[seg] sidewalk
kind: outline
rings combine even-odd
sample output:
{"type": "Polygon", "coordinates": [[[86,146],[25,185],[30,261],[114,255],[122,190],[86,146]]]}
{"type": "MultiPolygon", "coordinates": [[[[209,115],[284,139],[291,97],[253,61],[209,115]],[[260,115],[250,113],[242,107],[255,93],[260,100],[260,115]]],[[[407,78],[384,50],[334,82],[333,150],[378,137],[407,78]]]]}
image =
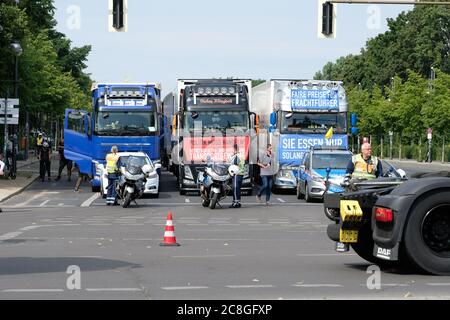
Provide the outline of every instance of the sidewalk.
{"type": "Polygon", "coordinates": [[[17,161],[17,176],[15,180],[11,180],[0,177],[0,203],[8,199],[21,192],[36,180],[39,176],[39,161],[34,154],[30,154],[28,161],[17,161]]]}
{"type": "Polygon", "coordinates": [[[382,159],[385,160],[389,162],[398,163],[406,163],[414,165],[426,166],[430,166],[441,167],[444,169],[450,170],[449,168],[450,166],[450,162],[445,162],[443,163],[439,160],[434,160],[430,163],[426,162],[420,162],[416,160],[408,159],[401,159],[401,160],[397,158],[390,159],[386,157],[382,159]]]}

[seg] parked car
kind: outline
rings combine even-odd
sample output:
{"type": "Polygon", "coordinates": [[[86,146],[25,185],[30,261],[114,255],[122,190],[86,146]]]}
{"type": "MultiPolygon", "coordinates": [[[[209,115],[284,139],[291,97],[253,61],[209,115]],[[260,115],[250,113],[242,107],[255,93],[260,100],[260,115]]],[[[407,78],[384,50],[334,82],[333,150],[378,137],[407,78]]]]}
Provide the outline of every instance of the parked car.
{"type": "Polygon", "coordinates": [[[347,166],[352,157],[352,152],[346,149],[341,149],[311,148],[311,150],[306,153],[299,166],[297,178],[297,198],[300,199],[304,198],[308,203],[313,199],[322,199],[326,188],[325,180],[327,175],[327,168],[330,168],[329,181],[330,185],[329,190],[340,189],[340,185],[344,179],[347,166]]]}
{"type": "MultiPolygon", "coordinates": [[[[134,156],[142,159],[142,166],[147,164],[152,165],[153,171],[146,180],[144,194],[149,195],[156,198],[159,197],[159,184],[160,178],[158,172],[161,168],[161,164],[157,163],[153,163],[149,156],[142,152],[120,152],[116,153],[119,155],[118,165],[122,164],[126,164],[129,156],[134,156]]],[[[95,163],[96,169],[96,178],[100,180],[100,192],[103,198],[106,198],[108,182],[106,169],[106,165],[99,163],[95,163]]]]}

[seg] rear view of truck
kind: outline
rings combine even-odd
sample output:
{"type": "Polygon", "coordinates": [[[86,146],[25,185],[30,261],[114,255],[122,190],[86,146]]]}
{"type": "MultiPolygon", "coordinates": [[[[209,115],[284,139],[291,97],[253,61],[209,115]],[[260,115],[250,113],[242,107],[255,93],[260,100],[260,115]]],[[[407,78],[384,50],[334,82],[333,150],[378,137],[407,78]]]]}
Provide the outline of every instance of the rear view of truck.
{"type": "Polygon", "coordinates": [[[450,172],[443,172],[417,175],[409,180],[389,179],[377,179],[369,181],[352,182],[348,187],[348,191],[341,194],[326,196],[324,205],[330,207],[336,207],[340,208],[340,214],[336,221],[328,226],[328,235],[330,239],[336,242],[337,251],[346,251],[350,245],[360,257],[368,261],[381,265],[412,266],[428,273],[439,275],[450,275],[450,172]]]}

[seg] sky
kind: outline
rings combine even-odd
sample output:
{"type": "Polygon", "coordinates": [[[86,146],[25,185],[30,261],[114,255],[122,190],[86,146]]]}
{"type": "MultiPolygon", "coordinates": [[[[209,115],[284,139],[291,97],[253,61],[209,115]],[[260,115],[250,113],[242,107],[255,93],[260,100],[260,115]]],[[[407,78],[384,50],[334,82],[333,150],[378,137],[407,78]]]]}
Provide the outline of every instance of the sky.
{"type": "Polygon", "coordinates": [[[57,29],[68,37],[74,46],[92,45],[92,50],[88,58],[86,71],[95,82],[158,82],[162,84],[163,96],[176,88],[176,79],[195,78],[228,77],[252,79],[309,79],[328,62],[349,54],[358,54],[367,40],[387,31],[387,18],[395,18],[403,11],[412,10],[412,5],[351,4],[335,4],[337,13],[336,39],[319,39],[317,34],[318,16],[318,0],[228,0],[224,1],[204,0],[165,0],[161,1],[143,0],[128,0],[128,32],[108,32],[108,0],[55,0],[57,29]]]}

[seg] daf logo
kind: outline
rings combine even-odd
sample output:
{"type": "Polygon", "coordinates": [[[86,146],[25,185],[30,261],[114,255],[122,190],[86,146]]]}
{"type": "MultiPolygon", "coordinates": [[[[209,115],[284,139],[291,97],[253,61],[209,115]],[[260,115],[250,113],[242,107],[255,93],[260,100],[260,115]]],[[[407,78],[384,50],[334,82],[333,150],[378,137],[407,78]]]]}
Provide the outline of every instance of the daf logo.
{"type": "Polygon", "coordinates": [[[390,249],[378,248],[377,253],[379,255],[385,256],[389,257],[391,255],[391,251],[390,249]]]}

